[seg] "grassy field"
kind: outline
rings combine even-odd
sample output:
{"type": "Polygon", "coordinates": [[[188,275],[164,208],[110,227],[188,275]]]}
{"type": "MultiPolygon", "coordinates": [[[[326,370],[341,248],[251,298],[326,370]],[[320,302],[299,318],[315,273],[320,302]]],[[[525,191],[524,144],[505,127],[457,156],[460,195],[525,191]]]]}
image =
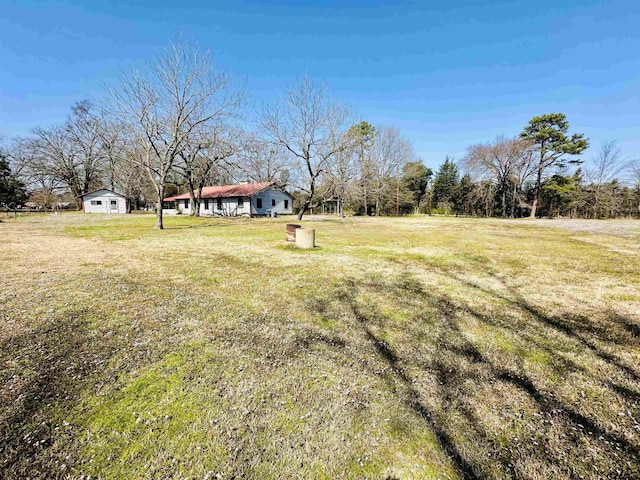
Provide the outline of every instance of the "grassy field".
{"type": "Polygon", "coordinates": [[[638,478],[640,438],[640,222],[530,221],[440,218],[364,219],[310,219],[303,224],[317,229],[318,249],[299,251],[284,243],[285,219],[213,219],[167,218],[165,231],[155,231],[153,216],[104,217],[78,214],[1,219],[0,400],[0,477],[6,479],[41,478],[309,479],[358,478],[383,479],[438,478],[638,478]]]}

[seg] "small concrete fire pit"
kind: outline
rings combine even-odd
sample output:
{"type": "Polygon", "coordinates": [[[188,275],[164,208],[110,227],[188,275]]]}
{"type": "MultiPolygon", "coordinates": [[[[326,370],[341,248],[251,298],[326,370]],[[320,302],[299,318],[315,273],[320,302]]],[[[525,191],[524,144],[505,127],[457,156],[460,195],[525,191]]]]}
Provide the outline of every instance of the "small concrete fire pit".
{"type": "Polygon", "coordinates": [[[315,229],[311,229],[297,228],[295,231],[295,243],[298,248],[310,249],[315,247],[315,229]]]}

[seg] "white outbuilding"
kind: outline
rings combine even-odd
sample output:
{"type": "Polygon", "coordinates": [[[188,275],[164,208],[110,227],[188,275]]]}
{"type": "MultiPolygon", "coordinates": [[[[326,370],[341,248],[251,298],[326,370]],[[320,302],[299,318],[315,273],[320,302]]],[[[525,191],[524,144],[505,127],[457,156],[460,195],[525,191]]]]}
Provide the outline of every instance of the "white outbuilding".
{"type": "Polygon", "coordinates": [[[127,214],[127,199],[122,195],[107,189],[100,189],[83,195],[82,196],[82,210],[86,213],[121,214],[127,214]]]}

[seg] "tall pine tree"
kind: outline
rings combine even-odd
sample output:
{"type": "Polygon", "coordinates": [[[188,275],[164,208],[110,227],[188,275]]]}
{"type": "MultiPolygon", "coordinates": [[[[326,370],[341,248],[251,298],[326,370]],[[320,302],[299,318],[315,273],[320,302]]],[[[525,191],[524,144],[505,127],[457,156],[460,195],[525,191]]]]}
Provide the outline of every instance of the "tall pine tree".
{"type": "Polygon", "coordinates": [[[10,206],[15,206],[24,203],[27,199],[27,195],[25,186],[11,170],[10,166],[4,155],[0,152],[0,205],[10,206]]]}
{"type": "Polygon", "coordinates": [[[433,200],[439,208],[445,209],[446,214],[450,212],[452,202],[456,187],[459,181],[459,172],[457,166],[451,157],[447,156],[436,173],[433,184],[433,200]]]}
{"type": "Polygon", "coordinates": [[[576,164],[582,161],[578,159],[571,159],[566,163],[564,155],[577,155],[583,152],[588,146],[588,141],[583,134],[574,134],[569,137],[567,133],[569,125],[565,115],[561,113],[552,113],[534,117],[520,134],[521,138],[532,141],[536,145],[539,155],[536,167],[536,179],[533,191],[533,200],[530,214],[530,218],[535,218],[540,196],[544,172],[551,166],[562,167],[569,163],[576,164]]]}

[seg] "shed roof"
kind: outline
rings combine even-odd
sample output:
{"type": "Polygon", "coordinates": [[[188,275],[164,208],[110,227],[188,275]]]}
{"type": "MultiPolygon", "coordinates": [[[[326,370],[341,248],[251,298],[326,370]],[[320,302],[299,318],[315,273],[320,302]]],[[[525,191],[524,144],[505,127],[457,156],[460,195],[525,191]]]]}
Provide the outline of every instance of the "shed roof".
{"type": "MultiPolygon", "coordinates": [[[[214,186],[204,187],[201,192],[200,198],[203,199],[221,198],[234,197],[246,197],[255,195],[267,189],[276,185],[275,182],[259,182],[261,183],[214,186]]],[[[172,201],[190,198],[189,193],[178,195],[165,198],[164,201],[172,201]]]]}
{"type": "Polygon", "coordinates": [[[81,195],[78,197],[84,197],[88,195],[92,195],[102,191],[112,193],[120,197],[125,198],[127,198],[123,195],[108,189],[104,188],[101,188],[81,195]]]}

